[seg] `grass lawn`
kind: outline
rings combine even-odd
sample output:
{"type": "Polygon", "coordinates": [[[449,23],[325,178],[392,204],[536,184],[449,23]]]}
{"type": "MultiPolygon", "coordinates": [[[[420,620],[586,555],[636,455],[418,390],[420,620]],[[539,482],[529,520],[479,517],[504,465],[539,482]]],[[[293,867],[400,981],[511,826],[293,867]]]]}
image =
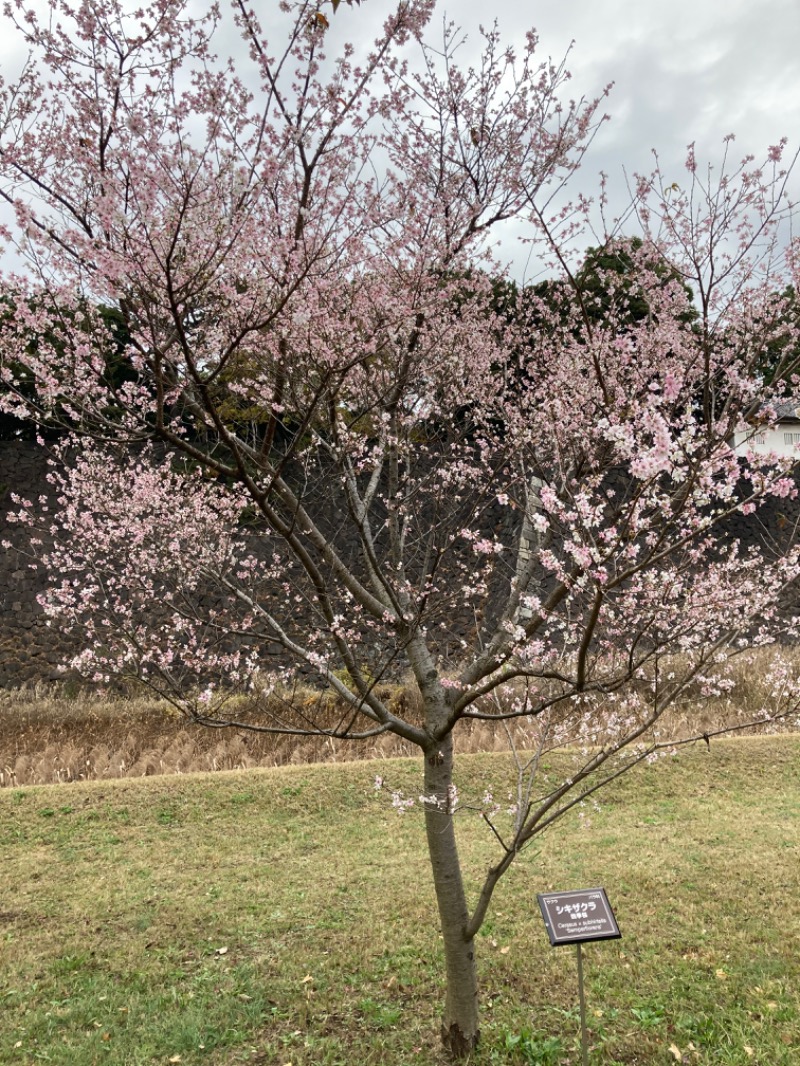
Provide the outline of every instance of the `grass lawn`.
{"type": "MultiPolygon", "coordinates": [[[[420,815],[397,815],[371,786],[377,768],[395,785],[416,792],[417,766],[409,761],[387,761],[8,789],[0,792],[0,1064],[99,1064],[374,1064],[431,1066],[442,1062],[436,1036],[442,992],[442,961],[420,815]]],[[[584,948],[593,1064],[715,1063],[778,1066],[800,1063],[800,737],[724,740],[635,772],[601,797],[601,808],[556,826],[503,880],[479,942],[484,1038],[473,1065],[580,1063],[575,950],[550,947],[536,903],[536,892],[605,885],[624,938],[584,948]]],[[[496,851],[486,828],[466,813],[460,821],[462,856],[472,886],[496,851]]],[[[491,784],[500,796],[510,763],[500,755],[461,757],[461,793],[491,784]]],[[[566,755],[550,758],[549,773],[563,772],[566,755]]]]}

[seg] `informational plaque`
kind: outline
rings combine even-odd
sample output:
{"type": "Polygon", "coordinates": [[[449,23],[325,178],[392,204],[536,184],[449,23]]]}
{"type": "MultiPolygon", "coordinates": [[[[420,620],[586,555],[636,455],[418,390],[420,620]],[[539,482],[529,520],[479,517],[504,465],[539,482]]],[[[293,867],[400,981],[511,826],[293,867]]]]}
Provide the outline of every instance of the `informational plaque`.
{"type": "Polygon", "coordinates": [[[576,944],[589,941],[620,938],[621,934],[604,889],[599,888],[562,892],[538,894],[538,900],[551,945],[576,944]]]}

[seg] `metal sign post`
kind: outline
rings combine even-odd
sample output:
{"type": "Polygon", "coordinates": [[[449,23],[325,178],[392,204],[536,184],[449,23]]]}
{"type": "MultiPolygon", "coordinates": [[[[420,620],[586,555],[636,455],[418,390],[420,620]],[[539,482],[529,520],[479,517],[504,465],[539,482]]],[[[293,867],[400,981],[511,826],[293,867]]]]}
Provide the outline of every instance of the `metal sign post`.
{"type": "Polygon", "coordinates": [[[579,941],[576,946],[580,1010],[581,1034],[582,1066],[588,1066],[588,1036],[587,1032],[584,987],[581,943],[579,941]]]}
{"type": "Polygon", "coordinates": [[[582,943],[594,940],[617,939],[621,936],[616,920],[603,888],[541,894],[537,898],[552,947],[572,943],[576,944],[580,1011],[582,1060],[583,1066],[588,1066],[588,1035],[587,1031],[582,952],[582,943]]]}

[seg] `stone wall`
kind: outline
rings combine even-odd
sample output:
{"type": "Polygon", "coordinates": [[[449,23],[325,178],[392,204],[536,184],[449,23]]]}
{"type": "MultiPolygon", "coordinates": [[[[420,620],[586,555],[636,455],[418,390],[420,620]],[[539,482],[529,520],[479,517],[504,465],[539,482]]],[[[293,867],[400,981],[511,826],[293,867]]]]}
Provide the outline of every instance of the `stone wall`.
{"type": "MultiPolygon", "coordinates": [[[[46,574],[32,564],[29,529],[9,520],[16,508],[12,494],[33,500],[45,497],[52,500],[52,493],[46,481],[47,453],[31,440],[0,440],[0,564],[0,688],[70,678],[59,668],[80,650],[80,638],[69,636],[46,622],[36,597],[45,589],[46,574]]],[[[735,515],[727,531],[747,542],[766,545],[768,550],[779,550],[782,543],[797,533],[800,523],[800,500],[773,500],[754,516],[735,515]]],[[[514,531],[507,527],[508,511],[498,507],[488,518],[488,526],[508,545],[514,540],[514,531]]],[[[464,617],[451,619],[452,637],[469,639],[474,635],[474,619],[469,611],[464,617]]],[[[786,601],[784,608],[787,613],[799,613],[800,595],[795,591],[786,601]]],[[[274,653],[283,654],[277,644],[274,653]]]]}
{"type": "Polygon", "coordinates": [[[45,589],[46,574],[34,566],[30,546],[30,531],[9,519],[9,514],[17,510],[11,495],[33,500],[52,494],[46,480],[47,460],[45,451],[33,441],[15,441],[0,441],[0,541],[3,545],[0,556],[0,685],[6,687],[27,683],[63,679],[64,673],[57,668],[77,651],[76,642],[46,623],[36,597],[45,589]]]}
{"type": "MultiPolygon", "coordinates": [[[[20,509],[13,501],[14,496],[34,501],[42,499],[53,505],[53,492],[47,481],[47,451],[32,440],[0,440],[0,550],[0,688],[78,678],[64,671],[62,666],[82,649],[80,636],[67,634],[46,619],[37,598],[46,586],[47,576],[43,569],[35,566],[30,544],[31,530],[13,521],[13,514],[20,509]]],[[[360,547],[355,538],[343,533],[337,499],[318,500],[323,506],[319,526],[335,535],[341,556],[357,567],[360,547]]],[[[470,641],[474,636],[476,622],[473,612],[467,607],[449,619],[451,645],[442,649],[445,653],[458,648],[462,639],[470,641]]],[[[515,532],[509,527],[507,509],[498,505],[489,509],[486,529],[502,536],[504,543],[511,544],[515,532]]],[[[272,643],[267,647],[260,647],[260,654],[273,656],[276,665],[285,653],[279,644],[272,643]]],[[[274,550],[274,544],[253,543],[253,551],[274,550]]],[[[211,594],[205,606],[215,606],[215,596],[211,594]]],[[[302,629],[302,617],[293,619],[302,629]]],[[[318,479],[324,487],[325,477],[318,479]]]]}

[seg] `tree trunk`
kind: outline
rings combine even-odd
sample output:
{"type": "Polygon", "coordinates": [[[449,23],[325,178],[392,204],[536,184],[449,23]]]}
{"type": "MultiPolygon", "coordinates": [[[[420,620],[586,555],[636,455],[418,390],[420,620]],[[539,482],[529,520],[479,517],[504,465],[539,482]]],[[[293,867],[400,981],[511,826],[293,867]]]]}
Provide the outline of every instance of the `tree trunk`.
{"type": "Polygon", "coordinates": [[[453,757],[452,737],[448,736],[436,749],[427,751],[425,755],[425,796],[437,796],[440,808],[426,803],[426,833],[443,939],[446,964],[446,999],[441,1033],[444,1046],[454,1058],[466,1057],[476,1047],[479,1039],[478,1016],[478,993],[474,941],[466,935],[468,913],[455,837],[451,792],[453,757]]]}

